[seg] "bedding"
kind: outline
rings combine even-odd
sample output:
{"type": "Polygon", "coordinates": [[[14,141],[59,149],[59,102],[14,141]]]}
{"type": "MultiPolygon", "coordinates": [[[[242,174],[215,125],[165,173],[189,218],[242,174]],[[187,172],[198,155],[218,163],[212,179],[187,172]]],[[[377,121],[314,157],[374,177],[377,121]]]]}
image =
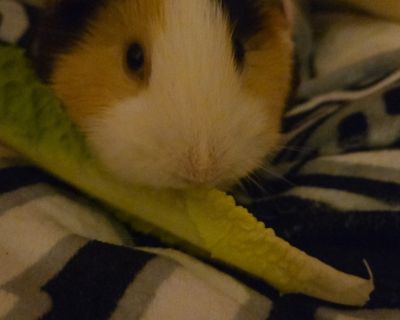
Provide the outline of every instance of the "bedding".
{"type": "MultiPolygon", "coordinates": [[[[263,171],[257,174],[255,184],[246,183],[246,189],[235,192],[236,198],[250,209],[259,220],[274,228],[278,234],[304,250],[338,268],[365,277],[369,276],[362,261],[366,260],[373,273],[377,288],[368,306],[361,310],[345,309],[302,296],[283,296],[261,281],[212,261],[201,262],[175,250],[169,249],[150,237],[136,234],[112,218],[107,210],[64,183],[39,170],[8,150],[1,150],[0,181],[0,317],[7,319],[109,319],[347,319],[400,319],[400,264],[398,257],[400,241],[400,169],[400,79],[397,49],[392,47],[370,56],[362,56],[348,64],[338,64],[332,71],[332,60],[324,60],[323,34],[315,38],[314,58],[318,61],[302,80],[296,102],[287,112],[283,123],[287,142],[268,168],[269,174],[263,171]],[[330,72],[322,72],[324,65],[331,67],[330,72]]],[[[35,23],[36,8],[18,2],[2,0],[0,6],[3,21],[24,20],[20,28],[11,28],[15,34],[11,37],[0,25],[0,40],[28,46],[31,32],[27,27],[27,22],[35,23]]],[[[324,25],[326,36],[342,31],[332,21],[330,13],[313,13],[311,28],[324,25]]],[[[340,43],[333,43],[331,49],[336,46],[340,52],[340,43]]]]}

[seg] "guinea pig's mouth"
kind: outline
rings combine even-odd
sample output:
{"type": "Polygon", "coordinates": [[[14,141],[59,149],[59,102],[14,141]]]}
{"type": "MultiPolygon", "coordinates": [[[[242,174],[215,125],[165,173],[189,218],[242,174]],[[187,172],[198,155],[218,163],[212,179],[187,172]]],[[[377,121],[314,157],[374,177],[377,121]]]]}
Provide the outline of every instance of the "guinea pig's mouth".
{"type": "Polygon", "coordinates": [[[169,173],[169,177],[164,181],[168,184],[164,187],[178,189],[203,188],[216,188],[223,191],[228,191],[240,183],[241,180],[246,179],[259,167],[257,166],[253,166],[247,170],[240,166],[222,167],[217,163],[206,167],[191,167],[188,169],[183,166],[176,171],[169,173]]]}
{"type": "Polygon", "coordinates": [[[222,174],[215,176],[185,176],[181,174],[176,174],[174,177],[174,182],[173,184],[174,188],[178,189],[201,188],[216,188],[222,190],[227,190],[240,180],[239,179],[235,180],[236,179],[224,179],[222,174]]]}

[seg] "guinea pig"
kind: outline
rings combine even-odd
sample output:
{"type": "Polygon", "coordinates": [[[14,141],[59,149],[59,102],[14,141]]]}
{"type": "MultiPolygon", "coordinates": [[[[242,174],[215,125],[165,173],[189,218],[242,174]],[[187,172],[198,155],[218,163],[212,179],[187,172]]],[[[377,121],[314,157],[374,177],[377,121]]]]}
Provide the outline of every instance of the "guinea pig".
{"type": "Polygon", "coordinates": [[[292,71],[292,44],[290,27],[281,1],[271,0],[54,0],[48,4],[38,35],[35,52],[35,58],[39,73],[49,83],[63,103],[67,113],[83,132],[92,151],[110,172],[125,182],[159,188],[182,188],[203,186],[226,188],[258,168],[279,144],[281,119],[291,85],[292,71]]]}

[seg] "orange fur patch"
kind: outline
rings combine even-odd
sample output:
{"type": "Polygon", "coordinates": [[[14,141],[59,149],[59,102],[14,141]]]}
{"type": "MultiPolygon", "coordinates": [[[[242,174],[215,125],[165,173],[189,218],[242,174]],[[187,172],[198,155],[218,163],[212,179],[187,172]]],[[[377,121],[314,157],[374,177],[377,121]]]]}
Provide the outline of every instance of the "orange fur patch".
{"type": "Polygon", "coordinates": [[[136,1],[125,0],[121,1],[109,1],[107,6],[102,9],[85,34],[78,46],[69,52],[60,56],[55,66],[51,81],[55,91],[64,103],[70,116],[79,124],[87,117],[94,114],[128,96],[135,96],[146,84],[149,78],[151,70],[150,52],[152,39],[157,27],[161,25],[160,0],[142,0],[136,1]],[[143,46],[145,53],[145,63],[143,80],[126,70],[125,57],[127,46],[133,42],[138,42],[143,46]]]}
{"type": "Polygon", "coordinates": [[[293,44],[288,38],[289,28],[288,24],[280,10],[275,8],[269,8],[266,17],[265,26],[264,30],[251,39],[247,44],[246,63],[243,74],[244,87],[252,94],[258,96],[268,97],[270,105],[275,106],[275,110],[269,114],[274,116],[270,123],[277,126],[271,128],[271,132],[275,132],[279,130],[282,115],[287,97],[291,87],[292,81],[293,55],[293,44]]]}

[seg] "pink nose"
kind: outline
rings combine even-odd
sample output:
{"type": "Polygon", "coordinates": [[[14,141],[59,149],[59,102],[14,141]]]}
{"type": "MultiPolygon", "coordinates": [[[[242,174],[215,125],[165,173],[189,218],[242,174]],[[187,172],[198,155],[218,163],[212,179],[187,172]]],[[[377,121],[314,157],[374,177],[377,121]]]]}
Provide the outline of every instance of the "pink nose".
{"type": "Polygon", "coordinates": [[[183,160],[184,164],[182,172],[181,177],[185,182],[191,185],[198,186],[213,186],[216,184],[218,173],[218,163],[214,155],[206,150],[196,149],[192,149],[183,160]]]}

